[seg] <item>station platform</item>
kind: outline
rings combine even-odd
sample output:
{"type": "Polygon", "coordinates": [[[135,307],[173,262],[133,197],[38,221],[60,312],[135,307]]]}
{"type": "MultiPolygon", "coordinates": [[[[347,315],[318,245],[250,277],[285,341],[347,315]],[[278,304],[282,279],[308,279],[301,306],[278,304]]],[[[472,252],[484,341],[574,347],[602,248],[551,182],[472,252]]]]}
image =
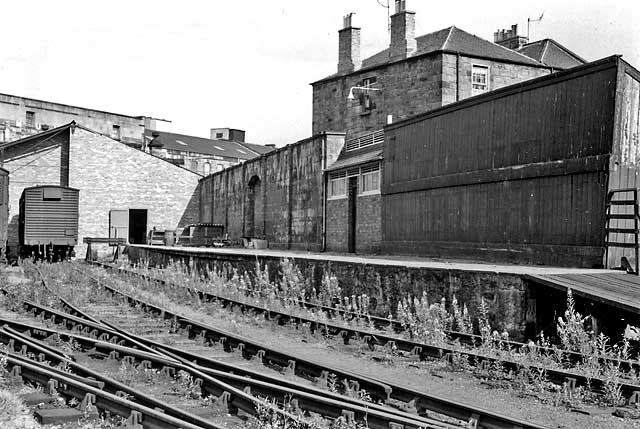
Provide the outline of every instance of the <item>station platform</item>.
{"type": "Polygon", "coordinates": [[[534,283],[565,291],[570,288],[574,295],[581,296],[590,300],[622,309],[631,313],[640,314],[640,276],[629,274],[622,271],[606,270],[597,270],[600,272],[590,273],[541,274],[527,274],[523,278],[534,283]]]}
{"type": "MultiPolygon", "coordinates": [[[[466,284],[472,287],[488,280],[500,284],[497,289],[507,289],[516,277],[520,283],[534,287],[539,286],[565,292],[571,288],[573,295],[610,307],[621,309],[632,314],[640,315],[640,276],[614,270],[573,268],[545,266],[532,266],[482,263],[463,260],[437,259],[411,256],[352,255],[326,252],[322,253],[269,249],[224,248],[201,248],[133,245],[134,253],[143,254],[147,257],[154,254],[161,254],[167,256],[195,257],[205,259],[209,258],[220,260],[241,258],[250,261],[269,259],[292,259],[311,263],[336,264],[365,267],[381,272],[391,270],[409,270],[424,273],[440,273],[440,278],[444,280],[443,272],[459,277],[463,276],[466,284]]],[[[420,275],[411,278],[421,279],[420,275]]]]}

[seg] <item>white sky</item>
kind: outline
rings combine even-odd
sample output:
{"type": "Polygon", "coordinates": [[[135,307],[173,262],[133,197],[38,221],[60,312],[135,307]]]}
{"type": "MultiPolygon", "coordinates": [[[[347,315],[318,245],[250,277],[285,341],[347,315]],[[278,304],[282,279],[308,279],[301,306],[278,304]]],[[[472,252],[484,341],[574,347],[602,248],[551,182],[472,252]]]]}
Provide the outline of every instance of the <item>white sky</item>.
{"type": "MultiPolygon", "coordinates": [[[[130,0],[92,1],[30,0],[26,1],[5,1],[0,4],[0,92],[132,115],[148,115],[172,120],[172,131],[207,137],[211,127],[231,127],[247,130],[247,141],[281,146],[309,136],[311,132],[311,82],[335,72],[337,64],[337,33],[347,12],[356,12],[355,24],[362,27],[362,58],[385,48],[388,43],[387,12],[376,0],[330,0],[228,1],[212,0],[152,1],[130,0]]],[[[549,36],[588,60],[594,60],[613,54],[620,54],[635,67],[640,68],[640,2],[628,0],[551,1],[545,0],[518,3],[513,1],[459,1],[442,2],[407,0],[408,9],[416,11],[416,35],[421,35],[453,25],[491,41],[496,30],[518,22],[521,35],[526,33],[526,17],[537,18],[544,11],[543,22],[532,24],[532,41],[549,36]]]]}

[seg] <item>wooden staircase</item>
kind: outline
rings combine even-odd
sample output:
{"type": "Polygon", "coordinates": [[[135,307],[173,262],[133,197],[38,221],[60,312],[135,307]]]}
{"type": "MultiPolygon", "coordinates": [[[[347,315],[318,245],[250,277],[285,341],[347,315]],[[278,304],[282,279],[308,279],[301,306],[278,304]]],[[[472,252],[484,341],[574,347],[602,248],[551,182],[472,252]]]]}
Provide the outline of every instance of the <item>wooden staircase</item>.
{"type": "MultiPolygon", "coordinates": [[[[620,189],[608,191],[605,218],[605,268],[608,264],[609,248],[613,247],[634,249],[635,253],[635,274],[639,275],[639,241],[640,213],[638,199],[638,189],[634,188],[624,188],[620,189]],[[633,241],[627,241],[629,234],[633,234],[633,241]],[[611,235],[616,236],[617,241],[612,241],[611,235]],[[624,238],[620,242],[620,234],[624,234],[624,238]],[[628,199],[629,194],[632,194],[632,199],[628,199]],[[614,225],[612,227],[612,221],[614,221],[614,225]]],[[[624,267],[629,271],[631,266],[624,267]]]]}

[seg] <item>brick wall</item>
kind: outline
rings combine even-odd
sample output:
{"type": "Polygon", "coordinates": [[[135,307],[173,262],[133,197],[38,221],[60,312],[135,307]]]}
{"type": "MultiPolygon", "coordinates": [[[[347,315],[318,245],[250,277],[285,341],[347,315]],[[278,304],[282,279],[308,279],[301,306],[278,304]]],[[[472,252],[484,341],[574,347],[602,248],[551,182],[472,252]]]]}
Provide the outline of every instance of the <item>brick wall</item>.
{"type": "MultiPolygon", "coordinates": [[[[172,229],[199,221],[199,196],[198,181],[201,176],[108,138],[77,127],[71,138],[70,149],[70,186],[80,189],[79,243],[86,236],[106,237],[109,233],[109,211],[115,209],[147,209],[147,228],[172,229]]],[[[79,245],[76,250],[78,254],[84,251],[84,245],[79,245]]]]}
{"type": "Polygon", "coordinates": [[[319,250],[322,245],[322,227],[323,167],[328,160],[333,161],[344,144],[344,135],[332,134],[322,134],[284,147],[270,153],[217,173],[202,179],[203,192],[210,192],[209,196],[203,196],[202,202],[211,206],[201,208],[201,221],[211,221],[224,224],[232,240],[239,242],[241,237],[250,236],[253,224],[253,237],[266,238],[271,248],[287,248],[303,250],[319,250]],[[252,196],[249,183],[259,178],[260,187],[255,187],[252,196]]]}
{"type": "MultiPolygon", "coordinates": [[[[356,200],[356,253],[375,253],[379,252],[382,238],[382,231],[381,206],[382,202],[380,193],[372,195],[359,195],[356,200]]],[[[348,198],[327,200],[326,245],[328,251],[344,252],[348,251],[348,198]]]]}
{"type": "Polygon", "coordinates": [[[356,251],[363,253],[375,253],[379,252],[382,238],[382,223],[381,214],[382,208],[381,206],[382,202],[380,193],[372,195],[364,195],[358,196],[356,210],[357,214],[356,221],[356,251]]]}
{"type": "Polygon", "coordinates": [[[346,252],[348,249],[348,219],[347,215],[348,205],[348,198],[340,198],[342,199],[329,200],[327,201],[326,210],[327,214],[326,225],[326,250],[333,251],[346,252]]]}

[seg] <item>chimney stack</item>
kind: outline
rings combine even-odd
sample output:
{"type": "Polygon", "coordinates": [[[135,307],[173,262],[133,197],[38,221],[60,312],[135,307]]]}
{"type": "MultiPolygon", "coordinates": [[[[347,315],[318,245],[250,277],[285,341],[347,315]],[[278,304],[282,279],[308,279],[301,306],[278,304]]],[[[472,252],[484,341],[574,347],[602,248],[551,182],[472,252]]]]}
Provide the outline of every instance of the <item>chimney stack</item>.
{"type": "Polygon", "coordinates": [[[510,49],[518,49],[525,44],[528,43],[528,38],[518,35],[518,24],[513,24],[510,30],[506,30],[502,29],[494,33],[494,43],[495,43],[510,49]]]}
{"type": "Polygon", "coordinates": [[[339,32],[339,47],[338,70],[338,74],[350,73],[360,68],[362,63],[360,55],[361,28],[353,26],[352,19],[354,13],[350,13],[343,18],[343,28],[339,32]]]}
{"type": "Polygon", "coordinates": [[[417,48],[415,36],[415,12],[406,10],[406,0],[395,0],[395,13],[391,17],[391,40],[389,54],[391,60],[401,59],[406,58],[414,54],[417,48]]]}

